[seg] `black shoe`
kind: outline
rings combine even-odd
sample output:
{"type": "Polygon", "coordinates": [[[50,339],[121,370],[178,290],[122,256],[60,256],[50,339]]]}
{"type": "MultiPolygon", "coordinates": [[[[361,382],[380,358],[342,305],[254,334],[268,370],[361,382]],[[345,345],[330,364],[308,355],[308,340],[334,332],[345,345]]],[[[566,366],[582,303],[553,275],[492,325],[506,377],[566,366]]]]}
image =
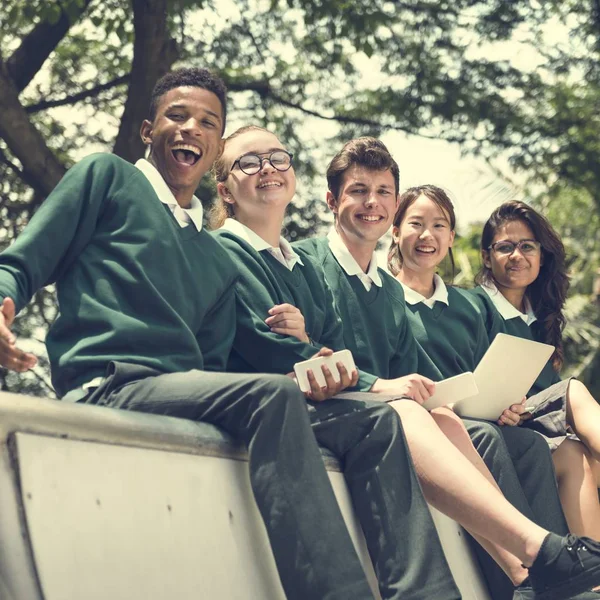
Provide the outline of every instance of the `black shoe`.
{"type": "Polygon", "coordinates": [[[570,535],[563,537],[550,533],[546,537],[533,564],[529,569],[529,577],[535,600],[566,600],[600,585],[600,543],[589,538],[570,535]]]}

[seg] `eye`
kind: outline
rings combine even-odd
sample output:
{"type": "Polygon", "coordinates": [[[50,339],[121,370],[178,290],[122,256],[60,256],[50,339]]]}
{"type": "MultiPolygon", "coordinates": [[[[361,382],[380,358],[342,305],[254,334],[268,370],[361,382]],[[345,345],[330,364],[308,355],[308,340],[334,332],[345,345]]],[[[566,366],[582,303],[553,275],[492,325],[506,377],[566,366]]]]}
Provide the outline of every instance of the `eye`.
{"type": "Polygon", "coordinates": [[[182,113],[174,112],[172,113],[168,113],[167,116],[172,120],[177,120],[175,121],[182,120],[185,118],[183,114],[182,113]]]}
{"type": "Polygon", "coordinates": [[[514,244],[505,242],[506,243],[499,243],[494,246],[494,249],[500,254],[512,254],[515,248],[514,244]]]}
{"type": "Polygon", "coordinates": [[[271,154],[270,160],[272,164],[281,166],[290,164],[290,159],[289,155],[285,152],[281,151],[276,151],[271,154]]]}
{"type": "Polygon", "coordinates": [[[530,253],[535,252],[536,249],[536,245],[530,242],[524,242],[526,243],[522,243],[521,247],[522,251],[526,253],[530,253]]]}
{"type": "Polygon", "coordinates": [[[414,220],[412,220],[408,222],[408,224],[416,227],[420,227],[421,226],[421,222],[414,220]]]}
{"type": "Polygon", "coordinates": [[[210,128],[215,128],[216,126],[216,125],[213,121],[207,120],[203,120],[202,123],[206,126],[210,128]]]}
{"type": "Polygon", "coordinates": [[[261,163],[260,159],[257,155],[251,154],[240,157],[239,162],[240,168],[245,169],[260,168],[260,163],[261,163]]]}

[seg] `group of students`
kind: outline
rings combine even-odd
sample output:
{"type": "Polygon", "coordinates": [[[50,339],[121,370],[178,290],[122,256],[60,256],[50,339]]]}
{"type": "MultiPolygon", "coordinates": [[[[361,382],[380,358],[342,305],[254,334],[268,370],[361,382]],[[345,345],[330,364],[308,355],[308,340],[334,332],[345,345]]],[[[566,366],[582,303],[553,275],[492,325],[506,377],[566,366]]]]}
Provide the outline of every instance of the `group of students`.
{"type": "MultiPolygon", "coordinates": [[[[46,338],[54,385],[62,400],[174,416],[216,424],[247,444],[252,489],[265,524],[285,594],[292,600],[365,600],[373,597],[333,494],[318,448],[324,445],[340,459],[384,600],[457,600],[461,596],[448,568],[427,503],[461,523],[477,541],[477,554],[494,599],[599,599],[592,589],[600,584],[600,544],[587,536],[600,537],[573,498],[573,478],[558,492],[549,445],[539,431],[554,441],[557,470],[572,471],[577,460],[589,467],[580,483],[591,488],[600,456],[597,405],[579,381],[560,382],[554,370],[561,362],[560,323],[566,283],[555,279],[558,290],[536,282],[560,252],[548,256],[545,236],[521,216],[496,216],[485,235],[483,286],[473,295],[444,285],[435,270],[450,251],[454,237],[454,212],[443,191],[428,185],[399,194],[399,167],[381,142],[371,137],[349,141],[329,164],[327,202],[336,219],[330,235],[290,245],[281,235],[285,212],[296,192],[293,158],[276,135],[257,126],[243,127],[225,139],[226,91],[222,81],[209,71],[194,68],[172,71],[157,83],[141,134],[149,153],[134,166],[110,154],[92,155],[71,168],[12,246],[0,254],[0,364],[20,372],[34,366],[36,357],[20,350],[11,329],[13,318],[40,286],[56,282],[60,314],[46,338]],[[459,419],[448,407],[428,412],[420,405],[435,391],[435,381],[473,368],[497,330],[549,341],[558,348],[529,414],[518,404],[499,417],[500,424],[459,419]],[[358,368],[350,373],[339,362],[339,381],[324,367],[324,387],[310,374],[311,391],[305,396],[288,375],[298,361],[350,348],[358,368]],[[219,196],[210,216],[212,233],[203,228],[203,208],[193,192],[212,166],[219,196]],[[377,266],[374,248],[393,223],[394,231],[389,274],[377,266]],[[558,443],[573,432],[579,439],[558,443]],[[548,296],[560,303],[549,309],[548,296]]],[[[515,202],[517,209],[535,215],[529,208],[515,202]]]]}

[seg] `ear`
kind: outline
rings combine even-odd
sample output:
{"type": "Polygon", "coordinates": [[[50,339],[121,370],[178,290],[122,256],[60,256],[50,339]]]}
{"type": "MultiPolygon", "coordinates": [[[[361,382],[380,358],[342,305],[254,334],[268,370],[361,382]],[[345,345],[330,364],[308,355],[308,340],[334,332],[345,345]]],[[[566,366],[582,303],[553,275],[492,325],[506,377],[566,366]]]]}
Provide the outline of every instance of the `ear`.
{"type": "Polygon", "coordinates": [[[540,266],[543,266],[544,264],[544,254],[543,250],[540,254],[540,266]]]}
{"type": "Polygon", "coordinates": [[[395,206],[394,211],[394,215],[397,213],[400,201],[400,196],[399,192],[396,196],[395,206]]]}
{"type": "Polygon", "coordinates": [[[143,142],[148,145],[152,143],[152,123],[148,120],[143,120],[140,130],[140,135],[143,142]]]}
{"type": "Polygon", "coordinates": [[[222,156],[224,149],[225,140],[223,139],[221,139],[219,145],[219,149],[218,154],[215,160],[218,160],[222,156]]]}
{"type": "Polygon", "coordinates": [[[337,209],[337,201],[331,191],[327,191],[326,198],[327,204],[331,211],[335,214],[337,214],[338,210],[337,209]]]}
{"type": "Polygon", "coordinates": [[[452,248],[455,238],[455,232],[453,229],[451,232],[450,239],[449,248],[452,248]]]}
{"type": "Polygon", "coordinates": [[[231,192],[224,182],[218,182],[217,185],[217,191],[220,198],[225,202],[230,204],[234,204],[235,202],[231,193],[231,192]]]}
{"type": "Polygon", "coordinates": [[[481,253],[482,261],[485,267],[489,269],[491,269],[491,262],[490,258],[489,251],[481,249],[481,253]]]}
{"type": "Polygon", "coordinates": [[[392,231],[392,236],[394,243],[398,244],[399,242],[399,227],[397,226],[393,226],[392,231]]]}

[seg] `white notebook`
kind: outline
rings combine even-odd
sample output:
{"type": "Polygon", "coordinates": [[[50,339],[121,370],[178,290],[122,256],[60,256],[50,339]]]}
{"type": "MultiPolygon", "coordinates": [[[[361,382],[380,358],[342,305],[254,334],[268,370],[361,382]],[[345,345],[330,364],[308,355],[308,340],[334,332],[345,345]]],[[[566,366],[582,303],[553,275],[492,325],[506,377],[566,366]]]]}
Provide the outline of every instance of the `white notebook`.
{"type": "Polygon", "coordinates": [[[496,421],[505,409],[521,402],[541,372],[554,350],[553,346],[501,333],[496,335],[490,346],[473,373],[466,373],[437,383],[435,393],[424,405],[428,410],[454,402],[453,410],[462,417],[496,421]],[[443,387],[448,381],[450,393],[446,396],[443,387]],[[458,379],[471,374],[471,378],[458,379]],[[473,384],[477,388],[473,394],[473,384]]]}

